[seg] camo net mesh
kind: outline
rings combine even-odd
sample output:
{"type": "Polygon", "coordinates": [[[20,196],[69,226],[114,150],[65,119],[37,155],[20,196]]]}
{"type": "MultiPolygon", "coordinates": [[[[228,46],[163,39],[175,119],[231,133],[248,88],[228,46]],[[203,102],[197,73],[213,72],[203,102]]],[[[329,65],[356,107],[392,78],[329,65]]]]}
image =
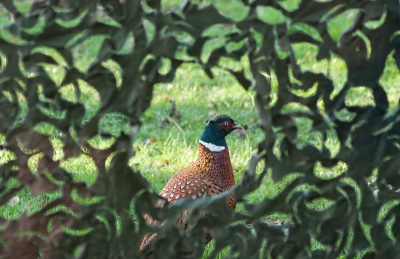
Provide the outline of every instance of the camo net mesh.
{"type": "Polygon", "coordinates": [[[27,13],[21,13],[11,0],[0,2],[15,20],[2,29],[14,37],[13,41],[0,38],[1,63],[0,80],[0,132],[4,138],[2,149],[12,153],[14,157],[0,166],[1,182],[1,204],[5,204],[19,191],[28,186],[33,196],[57,190],[62,194],[36,212],[8,221],[2,219],[0,258],[11,258],[201,258],[204,251],[203,237],[206,229],[210,229],[215,242],[210,258],[214,258],[228,246],[227,258],[376,258],[397,258],[400,253],[397,241],[400,234],[400,205],[392,206],[378,221],[378,214],[383,207],[400,197],[400,189],[399,108],[389,114],[388,94],[379,82],[389,55],[400,68],[400,17],[398,0],[321,2],[302,0],[296,10],[289,11],[274,1],[241,1],[248,12],[244,19],[236,21],[224,16],[212,5],[199,6],[189,1],[184,2],[178,12],[163,11],[160,1],[70,0],[34,1],[27,13]],[[219,67],[220,58],[226,57],[240,61],[243,56],[248,57],[252,79],[241,70],[227,69],[247,91],[252,86],[265,138],[252,158],[242,180],[234,190],[237,201],[245,205],[246,212],[233,212],[224,205],[228,193],[196,201],[184,200],[170,207],[155,208],[156,194],[152,192],[146,179],[127,165],[133,155],[132,144],[140,128],[139,118],[150,105],[154,84],[173,81],[175,73],[181,64],[191,62],[199,63],[209,77],[213,77],[212,68],[219,67]],[[341,89],[336,89],[331,74],[307,71],[298,64],[293,46],[299,43],[310,44],[317,48],[317,61],[330,60],[334,54],[342,59],[347,67],[348,75],[341,89]],[[257,204],[248,204],[244,197],[258,188],[269,171],[276,182],[291,173],[300,174],[282,192],[257,204]],[[99,173],[92,186],[76,181],[60,165],[64,160],[82,155],[90,156],[99,173]],[[72,52],[73,47],[88,38],[97,35],[106,35],[96,57],[85,71],[77,68],[72,52]],[[234,26],[236,31],[220,36],[227,44],[212,51],[207,61],[201,60],[202,48],[209,39],[203,32],[215,24],[234,26]],[[99,121],[110,112],[122,114],[129,119],[130,134],[122,133],[115,137],[99,132],[99,121]],[[332,18],[350,9],[360,10],[348,30],[341,34],[338,43],[328,33],[327,24],[332,18]],[[80,100],[79,81],[94,87],[100,95],[100,107],[90,119],[84,120],[86,108],[80,100]],[[309,132],[321,133],[322,141],[319,145],[297,145],[296,118],[306,118],[311,121],[309,132]],[[374,104],[364,106],[352,105],[345,101],[346,93],[355,86],[371,89],[374,104]],[[189,230],[183,234],[173,225],[174,218],[187,208],[195,208],[195,213],[210,212],[207,217],[193,217],[189,230]],[[282,13],[288,20],[276,25],[261,20],[257,14],[261,8],[270,8],[282,13]],[[348,165],[343,173],[331,178],[320,177],[313,169],[318,165],[329,168],[340,163],[348,165]],[[291,218],[290,223],[280,226],[273,226],[262,221],[265,216],[278,212],[291,218]],[[161,236],[141,254],[138,250],[139,241],[147,232],[158,232],[161,236]],[[308,208],[306,203],[321,198],[333,200],[332,206],[320,211],[308,208]],[[60,82],[55,82],[44,67],[52,64],[62,67],[65,74],[60,82]],[[148,227],[143,218],[145,213],[169,222],[160,228],[148,227]],[[113,140],[109,148],[97,149],[87,140],[96,137],[113,140]],[[103,62],[111,59],[121,67],[120,83],[103,62]],[[76,93],[76,101],[66,100],[59,89],[70,84],[76,93]],[[56,134],[46,135],[34,129],[43,122],[55,128],[56,134]],[[333,134],[340,144],[334,155],[324,142],[333,134]],[[121,53],[122,46],[132,36],[135,46],[127,53],[121,53]],[[63,142],[62,155],[55,158],[54,139],[63,142]],[[315,33],[308,33],[304,30],[291,30],[289,24],[301,24],[315,33]],[[159,73],[163,60],[170,60],[168,73],[159,73]],[[153,37],[147,35],[144,23],[151,23],[154,28],[153,37]],[[367,184],[373,172],[376,176],[375,191],[367,184]],[[324,245],[326,249],[312,249],[312,239],[324,245]],[[37,159],[37,170],[33,172],[29,165],[32,158],[37,159]],[[99,21],[100,13],[112,20],[112,24],[99,21]],[[376,28],[364,25],[372,21],[382,21],[376,28]],[[227,43],[240,44],[238,48],[228,51],[227,43]],[[285,110],[286,105],[293,103],[302,108],[285,110]],[[18,179],[18,184],[9,189],[9,179],[18,179]],[[177,35],[189,35],[192,41],[182,41],[177,35]],[[256,166],[262,162],[264,167],[261,173],[256,173],[256,166]],[[272,86],[271,75],[275,75],[277,88],[272,86]],[[314,187],[305,191],[298,188],[306,185],[314,187]],[[80,235],[67,229],[80,230],[80,235]],[[351,114],[343,119],[342,113],[351,114]]]}

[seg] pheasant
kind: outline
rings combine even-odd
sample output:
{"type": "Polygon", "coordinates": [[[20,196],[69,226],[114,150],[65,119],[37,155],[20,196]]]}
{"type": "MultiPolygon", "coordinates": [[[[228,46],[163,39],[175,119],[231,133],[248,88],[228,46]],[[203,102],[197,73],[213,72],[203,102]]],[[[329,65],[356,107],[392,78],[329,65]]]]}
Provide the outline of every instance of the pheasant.
{"type": "MultiPolygon", "coordinates": [[[[196,160],[176,174],[170,179],[160,193],[161,199],[157,202],[156,206],[162,206],[167,203],[172,204],[181,199],[187,198],[196,199],[202,197],[212,196],[223,192],[229,189],[235,185],[234,177],[229,152],[225,138],[229,133],[237,129],[244,129],[227,115],[216,115],[206,122],[206,125],[199,141],[198,156],[196,160]]],[[[191,213],[188,210],[180,215],[176,223],[179,228],[186,230],[188,219],[191,213]]],[[[157,237],[157,234],[146,234],[140,245],[139,250],[143,250],[149,242],[157,237]]],[[[236,202],[232,193],[225,203],[233,210],[236,208],[236,202]]],[[[144,216],[148,225],[162,225],[162,222],[153,220],[149,215],[144,216]]],[[[208,232],[206,235],[206,242],[211,241],[211,237],[208,232]]]]}

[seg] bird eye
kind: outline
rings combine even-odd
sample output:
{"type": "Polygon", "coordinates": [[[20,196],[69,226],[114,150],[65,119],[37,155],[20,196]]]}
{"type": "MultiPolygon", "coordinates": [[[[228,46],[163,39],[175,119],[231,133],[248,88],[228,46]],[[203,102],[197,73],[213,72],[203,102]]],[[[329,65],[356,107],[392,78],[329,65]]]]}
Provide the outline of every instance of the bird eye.
{"type": "Polygon", "coordinates": [[[227,121],[226,120],[224,124],[226,125],[229,125],[229,122],[227,121]]]}
{"type": "Polygon", "coordinates": [[[209,122],[209,120],[207,120],[206,123],[207,125],[209,122]]]}

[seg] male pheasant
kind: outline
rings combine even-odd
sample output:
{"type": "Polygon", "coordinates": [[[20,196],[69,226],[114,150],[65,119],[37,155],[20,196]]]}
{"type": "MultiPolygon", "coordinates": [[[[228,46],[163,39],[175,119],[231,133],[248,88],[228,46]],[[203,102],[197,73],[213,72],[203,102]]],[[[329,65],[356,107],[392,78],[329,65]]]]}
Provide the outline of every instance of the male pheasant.
{"type": "MultiPolygon", "coordinates": [[[[216,115],[206,122],[206,125],[199,141],[199,148],[197,160],[193,162],[187,167],[183,169],[172,177],[159,194],[165,199],[157,201],[157,206],[161,206],[167,202],[171,204],[181,199],[188,198],[195,199],[215,195],[223,192],[235,185],[234,177],[229,152],[225,138],[229,133],[237,129],[244,129],[227,115],[216,115]]],[[[178,227],[186,230],[188,219],[191,213],[188,211],[179,216],[177,223],[178,227]]],[[[143,250],[149,242],[156,238],[158,234],[147,234],[141,242],[139,250],[143,250]]],[[[227,205],[234,211],[236,204],[232,193],[226,201],[227,205]]],[[[161,226],[162,222],[153,220],[148,214],[145,218],[148,224],[161,226]]],[[[208,233],[206,236],[207,242],[212,238],[208,233]]]]}

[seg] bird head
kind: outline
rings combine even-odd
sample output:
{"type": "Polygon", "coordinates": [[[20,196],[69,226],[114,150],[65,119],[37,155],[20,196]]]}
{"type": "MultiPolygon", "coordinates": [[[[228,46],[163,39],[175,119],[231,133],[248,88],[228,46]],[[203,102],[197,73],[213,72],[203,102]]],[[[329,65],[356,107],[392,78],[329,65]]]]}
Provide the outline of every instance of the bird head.
{"type": "Polygon", "coordinates": [[[227,146],[225,138],[229,133],[237,129],[243,129],[242,126],[237,123],[227,115],[214,115],[211,119],[206,121],[206,125],[200,139],[203,142],[209,143],[218,146],[223,147],[227,146]]]}

